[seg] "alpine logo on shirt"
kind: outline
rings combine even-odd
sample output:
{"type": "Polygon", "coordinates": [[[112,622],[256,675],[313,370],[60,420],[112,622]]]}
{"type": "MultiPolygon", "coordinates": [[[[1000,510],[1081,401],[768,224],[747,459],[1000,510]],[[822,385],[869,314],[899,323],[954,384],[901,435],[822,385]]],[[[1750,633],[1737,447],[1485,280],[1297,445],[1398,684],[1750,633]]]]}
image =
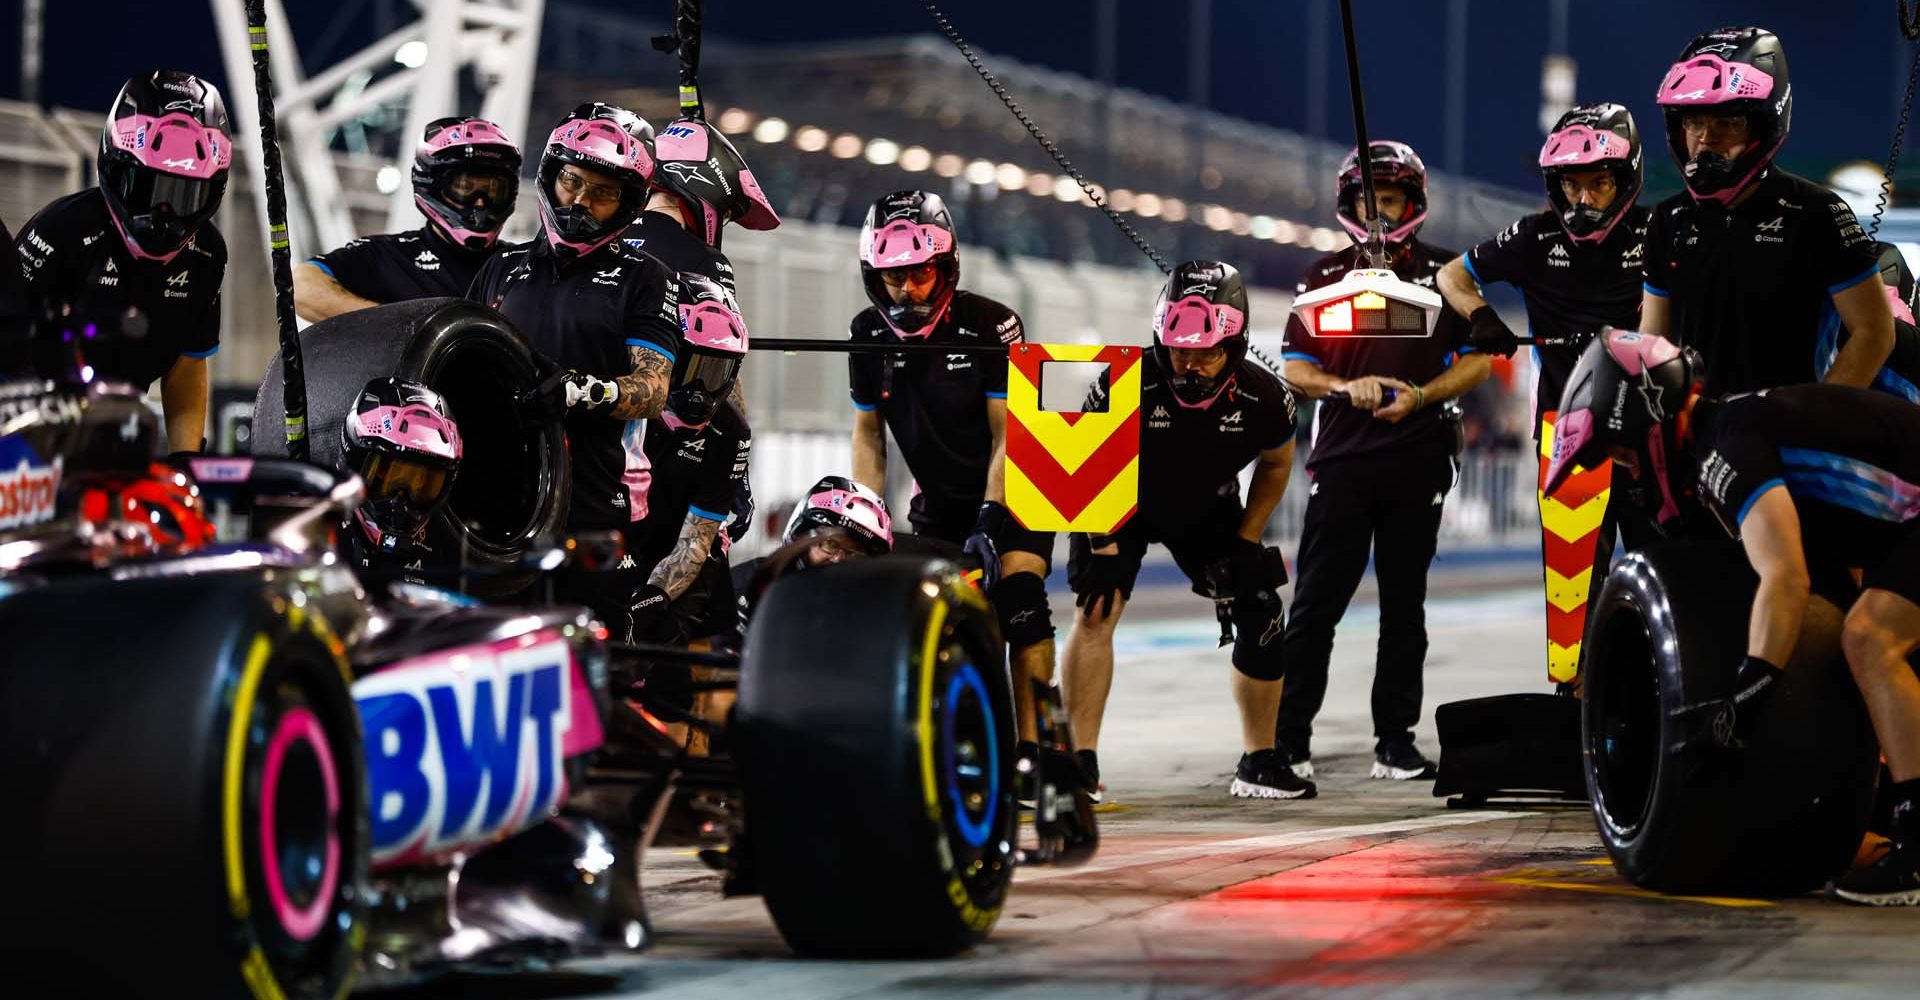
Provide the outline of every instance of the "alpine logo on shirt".
{"type": "Polygon", "coordinates": [[[592,282],[596,284],[618,287],[623,265],[616,265],[615,267],[597,272],[592,282]]]}
{"type": "Polygon", "coordinates": [[[172,275],[164,282],[167,287],[163,289],[163,297],[170,298],[187,298],[190,293],[186,290],[190,279],[190,272],[184,271],[172,275]]]}
{"type": "Polygon", "coordinates": [[[1243,421],[1244,411],[1236,409],[1229,414],[1222,416],[1218,422],[1218,430],[1222,432],[1243,432],[1245,428],[1243,421]]]}
{"type": "Polygon", "coordinates": [[[1778,234],[1785,228],[1784,215],[1776,217],[1770,221],[1757,224],[1754,239],[1755,243],[1785,243],[1784,237],[1770,234],[1778,234]]]}

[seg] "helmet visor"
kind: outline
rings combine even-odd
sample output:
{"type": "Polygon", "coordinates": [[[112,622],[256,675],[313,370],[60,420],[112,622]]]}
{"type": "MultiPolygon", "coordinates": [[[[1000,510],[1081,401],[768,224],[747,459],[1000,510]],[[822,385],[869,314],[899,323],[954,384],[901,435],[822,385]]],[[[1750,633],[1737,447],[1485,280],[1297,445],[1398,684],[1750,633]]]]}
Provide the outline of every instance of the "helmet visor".
{"type": "Polygon", "coordinates": [[[363,475],[370,499],[381,500],[405,494],[413,505],[423,512],[435,508],[445,496],[450,479],[448,470],[428,465],[404,456],[387,453],[374,453],[363,475]]]}
{"type": "Polygon", "coordinates": [[[496,205],[511,202],[515,186],[512,178],[502,172],[490,171],[458,170],[450,173],[443,186],[444,194],[448,201],[464,207],[473,205],[483,196],[489,204],[496,205]]]}
{"type": "Polygon", "coordinates": [[[730,389],[738,373],[742,359],[739,355],[710,353],[705,351],[694,350],[689,352],[676,381],[675,388],[698,388],[714,396],[723,395],[730,389]]]}
{"type": "Polygon", "coordinates": [[[138,216],[163,212],[185,219],[199,214],[213,203],[218,189],[212,180],[179,176],[146,168],[135,168],[115,172],[111,179],[117,195],[130,214],[138,216]]]}

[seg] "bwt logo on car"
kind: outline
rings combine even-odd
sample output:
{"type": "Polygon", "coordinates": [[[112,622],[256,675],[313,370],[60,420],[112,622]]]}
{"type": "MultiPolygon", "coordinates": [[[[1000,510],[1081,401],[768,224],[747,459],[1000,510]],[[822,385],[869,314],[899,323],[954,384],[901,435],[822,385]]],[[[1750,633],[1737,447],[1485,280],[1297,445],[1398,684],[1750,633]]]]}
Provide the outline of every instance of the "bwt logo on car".
{"type": "Polygon", "coordinates": [[[596,746],[601,736],[590,700],[570,675],[572,660],[568,643],[549,634],[541,642],[529,637],[424,656],[363,677],[352,688],[363,723],[375,864],[426,858],[451,847],[491,840],[543,818],[567,793],[562,761],[569,752],[580,752],[583,739],[596,746]],[[578,700],[584,716],[576,721],[572,710],[578,700]]]}

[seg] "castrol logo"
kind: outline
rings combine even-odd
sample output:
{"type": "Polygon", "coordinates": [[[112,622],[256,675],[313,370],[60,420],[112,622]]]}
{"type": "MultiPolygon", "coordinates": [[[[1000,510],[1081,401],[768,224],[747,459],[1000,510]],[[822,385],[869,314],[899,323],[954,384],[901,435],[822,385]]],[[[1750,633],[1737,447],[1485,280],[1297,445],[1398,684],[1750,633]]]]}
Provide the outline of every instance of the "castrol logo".
{"type": "Polygon", "coordinates": [[[0,530],[30,525],[50,520],[54,516],[62,462],[56,456],[51,466],[35,466],[23,459],[14,468],[0,472],[0,530]]]}

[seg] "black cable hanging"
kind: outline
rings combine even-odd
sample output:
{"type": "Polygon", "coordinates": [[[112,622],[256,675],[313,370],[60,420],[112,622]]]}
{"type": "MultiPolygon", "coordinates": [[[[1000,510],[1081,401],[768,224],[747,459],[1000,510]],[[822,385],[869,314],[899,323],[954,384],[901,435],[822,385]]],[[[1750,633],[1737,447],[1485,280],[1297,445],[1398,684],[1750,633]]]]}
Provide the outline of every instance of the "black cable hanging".
{"type": "Polygon", "coordinates": [[[679,101],[681,116],[704,121],[704,106],[698,90],[697,77],[699,67],[703,12],[701,0],[676,0],[672,34],[654,37],[651,41],[654,49],[661,52],[677,52],[679,59],[679,101]]]}
{"type": "Polygon", "coordinates": [[[309,460],[309,443],[306,432],[307,399],[302,350],[298,335],[293,304],[293,288],[281,154],[278,144],[267,34],[265,0],[246,0],[249,40],[252,56],[260,134],[261,159],[265,175],[265,197],[276,314],[283,369],[283,391],[288,457],[298,461],[309,460]]]}
{"type": "MultiPolygon", "coordinates": [[[[1912,113],[1916,92],[1916,85],[1920,85],[1920,46],[1916,46],[1901,109],[1887,159],[1874,212],[1868,227],[1869,239],[1875,239],[1893,190],[1894,175],[1904,142],[1904,135],[1912,113]]],[[[1905,0],[1899,0],[1899,30],[1909,41],[1920,40],[1920,1],[1916,3],[1910,14],[1905,0]]]]}

